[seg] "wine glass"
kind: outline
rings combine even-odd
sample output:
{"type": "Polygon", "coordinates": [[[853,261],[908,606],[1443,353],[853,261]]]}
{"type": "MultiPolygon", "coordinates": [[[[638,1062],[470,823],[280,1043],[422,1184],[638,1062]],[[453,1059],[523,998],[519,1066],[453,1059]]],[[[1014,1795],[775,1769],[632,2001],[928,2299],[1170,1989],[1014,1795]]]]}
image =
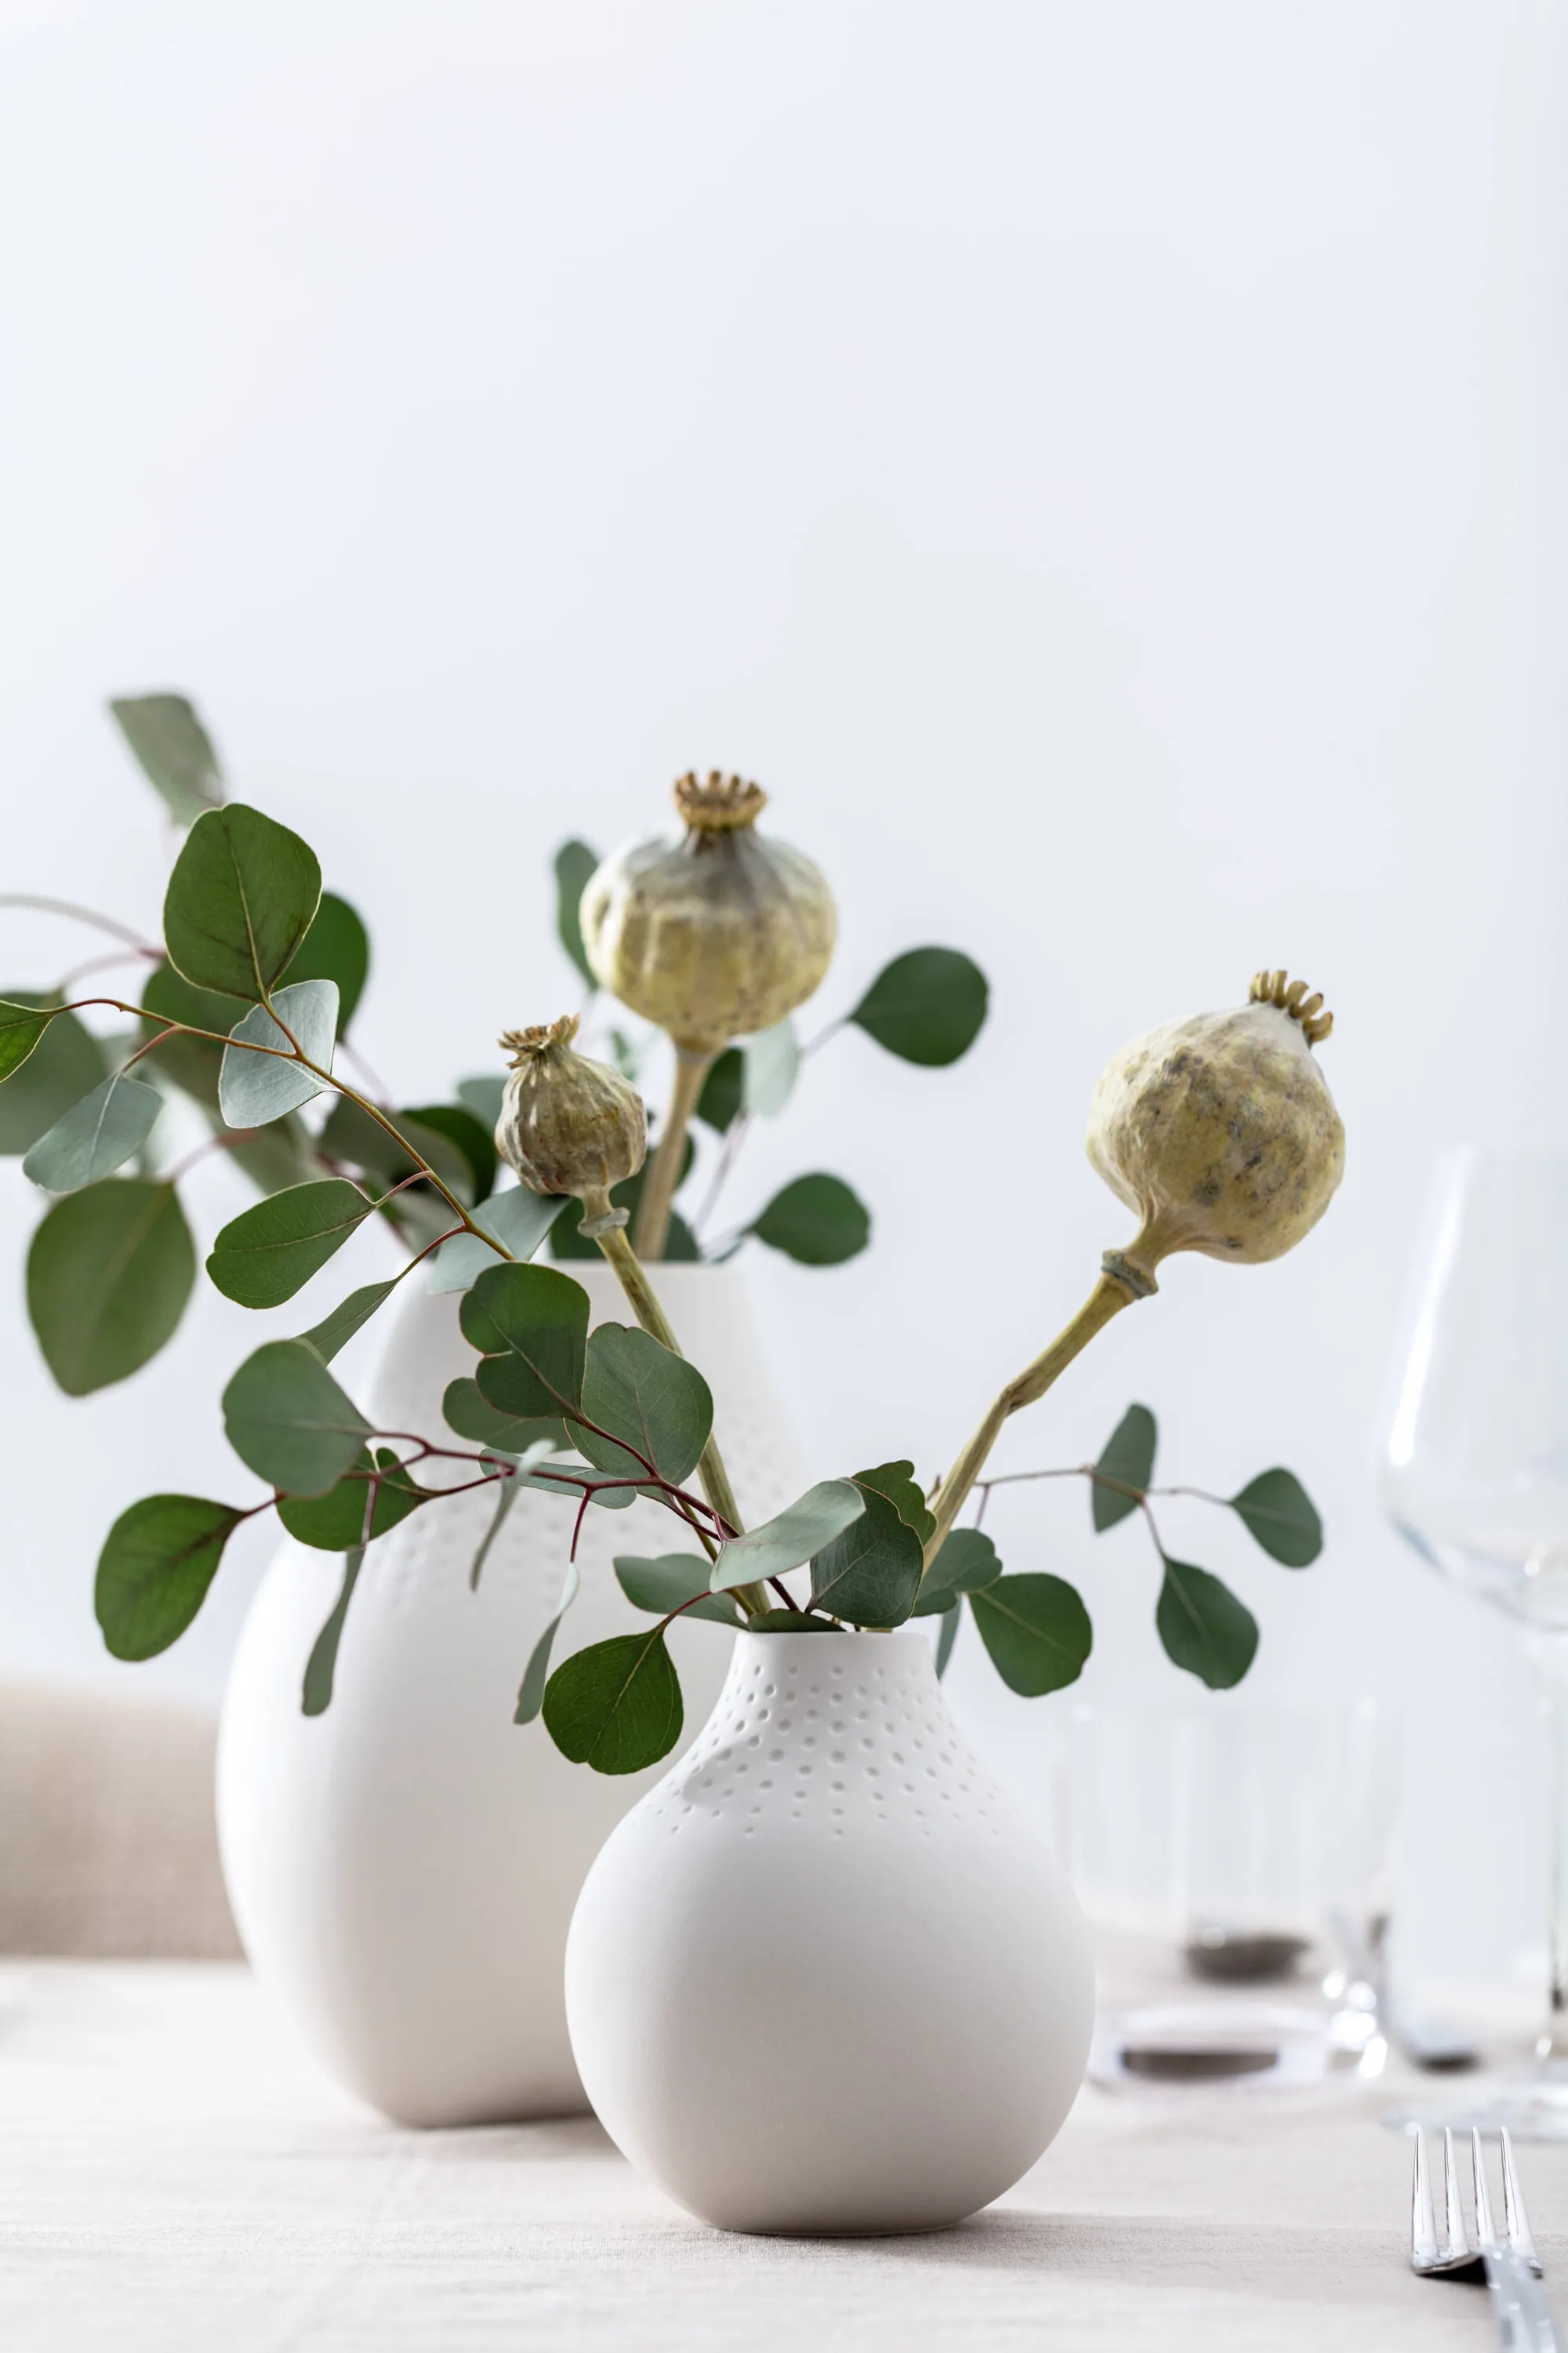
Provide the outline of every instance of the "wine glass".
{"type": "Polygon", "coordinates": [[[1467,1146],[1446,1155],[1438,1166],[1419,1269],[1415,1311],[1384,1458],[1383,1499],[1394,1524],[1427,1563],[1505,1611],[1521,1626],[1539,1680],[1550,1738],[1549,2013],[1531,2080],[1508,2089],[1494,2117],[1525,2137],[1568,2138],[1568,1151],[1467,1146]]]}

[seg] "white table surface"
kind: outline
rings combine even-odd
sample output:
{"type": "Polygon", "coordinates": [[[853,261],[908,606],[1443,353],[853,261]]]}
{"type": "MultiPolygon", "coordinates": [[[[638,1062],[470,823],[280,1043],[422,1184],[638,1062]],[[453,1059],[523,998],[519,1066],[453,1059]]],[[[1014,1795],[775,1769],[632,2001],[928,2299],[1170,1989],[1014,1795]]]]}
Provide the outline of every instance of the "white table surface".
{"type": "MultiPolygon", "coordinates": [[[[12,1963],[0,1966],[0,2345],[51,2353],[281,2353],[297,2346],[369,2353],[530,2348],[547,2353],[689,2353],[1021,2348],[1268,2353],[1489,2348],[1494,2340],[1484,2291],[1416,2281],[1405,2267],[1409,2146],[1376,2120],[1402,2084],[1297,2094],[1086,2091],[1056,2146],[1007,2199],[960,2229],[904,2241],[807,2242],[723,2235],[695,2223],[633,2174],[592,2119],[425,2134],[391,2127],[327,2083],[240,1966],[12,1963]]],[[[1529,2147],[1521,2160],[1538,2238],[1568,2302],[1568,2149],[1529,2147]]]]}

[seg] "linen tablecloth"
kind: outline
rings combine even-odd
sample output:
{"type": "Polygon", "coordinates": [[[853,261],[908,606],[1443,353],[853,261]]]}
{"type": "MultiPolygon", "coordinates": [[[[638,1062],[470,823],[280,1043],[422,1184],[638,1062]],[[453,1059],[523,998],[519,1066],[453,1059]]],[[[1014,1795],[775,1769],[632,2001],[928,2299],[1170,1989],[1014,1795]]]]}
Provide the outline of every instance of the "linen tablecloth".
{"type": "MultiPolygon", "coordinates": [[[[692,2348],[822,2353],[1026,2348],[1266,2353],[1490,2348],[1485,2292],[1415,2280],[1405,2267],[1409,2145],[1376,2120],[1408,2084],[1251,2095],[1191,2088],[1123,2094],[1086,2088],[1059,2139],[1015,2192],[960,2229],[904,2240],[803,2242],[720,2234],[698,2225],[632,2173],[592,2119],[424,2135],[389,2126],[328,2084],[241,1967],[218,1964],[8,1963],[0,1968],[0,2343],[24,2353],[279,2353],[301,2346],[330,2352],[692,2353],[692,2348]]],[[[1531,2147],[1521,2157],[1538,2237],[1568,2316],[1568,2150],[1531,2147]]]]}

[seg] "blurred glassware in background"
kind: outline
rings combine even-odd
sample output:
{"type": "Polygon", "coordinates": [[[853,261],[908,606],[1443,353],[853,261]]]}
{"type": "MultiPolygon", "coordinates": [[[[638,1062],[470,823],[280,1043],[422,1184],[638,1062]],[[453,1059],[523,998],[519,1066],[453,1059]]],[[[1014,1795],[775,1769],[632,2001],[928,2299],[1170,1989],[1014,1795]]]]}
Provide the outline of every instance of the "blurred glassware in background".
{"type": "Polygon", "coordinates": [[[1377,2073],[1387,2052],[1383,1960],[1390,1904],[1392,1832],[1398,1777],[1397,1746],[1389,1717],[1369,1701],[1332,1706],[1276,1705],[1226,1698],[1182,1708],[1074,1704],[1052,1719],[1052,1809],[1057,1846],[1090,1921],[1103,2001],[1089,2071],[1103,2081],[1313,2081],[1335,2063],[1377,2073]]]}
{"type": "Polygon", "coordinates": [[[1568,1154],[1545,1148],[1463,1146],[1440,1161],[1418,1259],[1383,1471],[1384,1501],[1394,1524],[1429,1564],[1519,1621],[1536,1670],[1549,1735],[1549,2016],[1538,2045],[1536,2075],[1509,2087],[1486,2116],[1522,2137],[1568,2138],[1568,1154]]]}

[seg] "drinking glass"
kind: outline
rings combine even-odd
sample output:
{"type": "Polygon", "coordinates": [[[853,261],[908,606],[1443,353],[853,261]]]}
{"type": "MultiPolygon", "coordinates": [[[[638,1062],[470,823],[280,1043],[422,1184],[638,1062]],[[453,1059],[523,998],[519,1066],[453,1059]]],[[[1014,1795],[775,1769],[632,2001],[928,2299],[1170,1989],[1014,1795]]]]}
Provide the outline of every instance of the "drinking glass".
{"type": "Polygon", "coordinates": [[[1537,1673],[1550,1737],[1549,2012],[1530,2080],[1506,2089],[1495,2116],[1524,2137],[1568,2138],[1568,1153],[1548,1149],[1463,1147],[1444,1156],[1436,1175],[1383,1470],[1384,1503],[1395,1525],[1426,1561],[1518,1622],[1537,1673]]]}

